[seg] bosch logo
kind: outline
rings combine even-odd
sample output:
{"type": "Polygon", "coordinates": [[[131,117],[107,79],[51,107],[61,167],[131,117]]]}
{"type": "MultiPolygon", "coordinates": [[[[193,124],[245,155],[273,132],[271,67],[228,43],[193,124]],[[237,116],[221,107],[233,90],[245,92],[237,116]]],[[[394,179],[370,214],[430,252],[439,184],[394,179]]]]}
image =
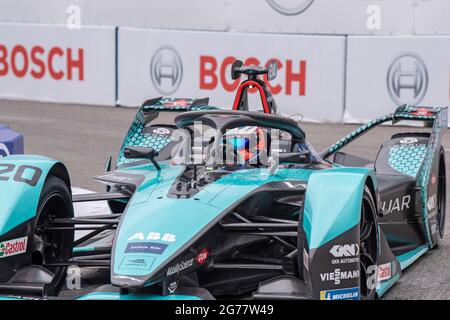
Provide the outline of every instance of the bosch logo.
{"type": "Polygon", "coordinates": [[[0,43],[0,76],[13,76],[17,78],[31,77],[35,79],[41,79],[49,77],[54,80],[63,80],[84,81],[84,48],[79,48],[75,49],[69,48],[65,48],[56,46],[47,48],[37,45],[30,47],[26,47],[18,44],[13,46],[7,46],[0,43]]]}
{"type": "Polygon", "coordinates": [[[175,92],[178,88],[181,82],[183,73],[182,66],[182,62],[180,57],[176,50],[170,47],[163,47],[156,51],[152,58],[150,66],[150,74],[153,84],[157,91],[164,95],[169,95],[175,92]]]}
{"type": "Polygon", "coordinates": [[[8,156],[10,154],[8,149],[5,144],[1,143],[0,144],[0,158],[6,156],[8,156]]]}
{"type": "Polygon", "coordinates": [[[418,142],[418,139],[412,137],[408,137],[406,138],[405,138],[401,140],[400,141],[401,144],[413,144],[418,142]]]}
{"type": "Polygon", "coordinates": [[[290,15],[288,16],[297,15],[303,12],[308,9],[313,2],[313,0],[267,0],[268,4],[276,11],[284,15],[290,15]]]}
{"type": "MultiPolygon", "coordinates": [[[[273,95],[282,94],[289,96],[305,96],[307,84],[307,60],[290,60],[292,59],[281,60],[277,58],[271,58],[264,61],[255,57],[249,57],[244,60],[244,65],[263,65],[268,68],[272,62],[276,64],[277,68],[270,67],[269,71],[273,77],[276,72],[280,71],[281,75],[277,80],[272,81],[268,81],[268,76],[264,74],[264,79],[268,87],[273,95]]],[[[229,70],[236,59],[234,56],[228,56],[222,59],[217,59],[216,57],[208,55],[201,55],[199,63],[200,67],[199,74],[200,81],[199,85],[201,90],[215,90],[220,86],[225,92],[235,92],[239,86],[240,79],[231,79],[229,70]]],[[[251,93],[256,92],[256,87],[248,90],[251,93]]]]}
{"type": "Polygon", "coordinates": [[[428,84],[428,75],[425,63],[420,57],[413,53],[409,53],[400,56],[392,63],[388,70],[387,77],[387,85],[389,94],[394,102],[399,105],[404,104],[415,105],[421,102],[426,93],[428,84]]]}

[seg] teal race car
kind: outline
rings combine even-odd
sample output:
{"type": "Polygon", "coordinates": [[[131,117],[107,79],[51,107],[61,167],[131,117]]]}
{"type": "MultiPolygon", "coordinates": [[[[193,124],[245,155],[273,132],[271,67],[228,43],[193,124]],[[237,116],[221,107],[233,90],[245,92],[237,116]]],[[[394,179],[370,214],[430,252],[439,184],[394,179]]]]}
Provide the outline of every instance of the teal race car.
{"type": "Polygon", "coordinates": [[[10,155],[0,159],[0,294],[6,299],[49,298],[58,297],[65,280],[68,266],[87,268],[104,268],[110,270],[109,280],[98,285],[89,292],[71,297],[79,299],[137,299],[141,300],[245,298],[262,299],[303,299],[342,300],[373,299],[381,296],[400,278],[402,271],[424,253],[438,245],[444,231],[446,208],[446,169],[441,137],[447,126],[447,108],[400,106],[392,113],[365,124],[320,153],[315,151],[297,121],[277,114],[277,106],[266,83],[276,76],[276,64],[270,64],[267,69],[243,64],[236,60],[232,69],[233,80],[246,75],[238,90],[232,110],[222,110],[209,105],[208,99],[181,99],[159,98],[146,101],[138,111],[125,138],[114,168],[109,160],[104,173],[94,178],[106,187],[105,192],[72,196],[69,174],[63,163],[46,157],[27,155],[10,155]],[[408,132],[396,134],[383,143],[374,161],[343,152],[343,148],[374,127],[387,122],[394,124],[404,120],[431,123],[429,132],[408,132]],[[74,202],[107,201],[112,214],[74,217],[74,202]],[[260,93],[263,112],[249,111],[248,93],[251,89],[260,93]],[[75,237],[76,230],[84,235],[75,237]]]}

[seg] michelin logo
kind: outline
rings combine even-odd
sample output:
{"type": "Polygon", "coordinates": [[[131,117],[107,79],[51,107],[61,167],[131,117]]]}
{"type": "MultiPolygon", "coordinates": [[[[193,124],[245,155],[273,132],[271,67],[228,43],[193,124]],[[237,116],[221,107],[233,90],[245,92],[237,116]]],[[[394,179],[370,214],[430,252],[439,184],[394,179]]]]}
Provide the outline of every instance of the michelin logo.
{"type": "Polygon", "coordinates": [[[320,300],[358,300],[359,298],[359,289],[358,287],[354,287],[352,288],[348,288],[332,290],[328,290],[320,291],[320,300]]]}

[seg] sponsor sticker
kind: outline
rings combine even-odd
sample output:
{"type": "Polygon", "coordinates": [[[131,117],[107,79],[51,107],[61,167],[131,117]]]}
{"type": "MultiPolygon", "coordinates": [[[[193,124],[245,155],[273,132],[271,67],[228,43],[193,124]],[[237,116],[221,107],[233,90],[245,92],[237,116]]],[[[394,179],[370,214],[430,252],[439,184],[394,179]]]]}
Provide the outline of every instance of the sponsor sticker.
{"type": "Polygon", "coordinates": [[[413,144],[418,142],[418,139],[411,137],[407,137],[400,140],[401,145],[402,144],[413,144]]]}
{"type": "Polygon", "coordinates": [[[27,249],[27,237],[23,237],[14,239],[10,240],[7,240],[0,243],[0,258],[4,258],[25,253],[27,249]]]}
{"type": "Polygon", "coordinates": [[[193,258],[185,260],[184,260],[168,268],[167,271],[166,275],[169,276],[176,274],[192,266],[193,266],[194,262],[195,259],[193,258]]]}
{"type": "Polygon", "coordinates": [[[145,240],[156,241],[171,242],[175,242],[176,240],[176,235],[168,233],[163,234],[159,232],[150,232],[146,235],[142,232],[137,232],[130,237],[129,236],[128,241],[134,241],[139,240],[143,241],[145,240]]]}
{"type": "Polygon", "coordinates": [[[320,300],[358,300],[359,298],[359,288],[357,287],[353,287],[351,288],[347,288],[332,290],[326,290],[320,291],[320,300]]]}
{"type": "Polygon", "coordinates": [[[382,281],[390,279],[392,276],[392,272],[391,263],[387,263],[378,266],[378,281],[382,281]]]}
{"type": "Polygon", "coordinates": [[[344,280],[355,279],[359,277],[359,270],[355,270],[347,271],[339,269],[335,269],[334,272],[326,273],[321,273],[320,275],[322,283],[323,282],[332,282],[337,285],[341,283],[341,280],[344,280]]]}
{"type": "Polygon", "coordinates": [[[155,257],[139,255],[129,255],[131,256],[126,256],[122,261],[119,267],[119,269],[127,269],[146,270],[150,270],[155,260],[155,257]]]}
{"type": "Polygon", "coordinates": [[[157,243],[153,242],[133,242],[128,244],[126,248],[125,253],[140,253],[159,254],[159,255],[164,252],[168,245],[166,244],[157,243]]]}
{"type": "Polygon", "coordinates": [[[170,134],[170,130],[166,128],[160,127],[158,128],[156,128],[152,130],[152,133],[160,135],[166,135],[170,134]]]}
{"type": "Polygon", "coordinates": [[[209,255],[209,253],[207,249],[205,248],[203,249],[202,249],[198,256],[196,258],[197,263],[201,265],[201,264],[205,263],[209,255]]]}

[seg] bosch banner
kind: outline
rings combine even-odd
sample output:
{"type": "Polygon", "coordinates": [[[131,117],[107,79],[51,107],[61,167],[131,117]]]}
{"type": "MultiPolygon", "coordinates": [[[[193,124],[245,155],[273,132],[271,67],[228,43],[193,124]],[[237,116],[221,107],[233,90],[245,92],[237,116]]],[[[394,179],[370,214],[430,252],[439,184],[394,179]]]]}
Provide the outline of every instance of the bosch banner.
{"type": "Polygon", "coordinates": [[[280,112],[289,115],[300,115],[307,120],[340,122],[342,116],[344,96],[344,83],[345,37],[333,36],[263,35],[235,33],[207,32],[187,32],[120,28],[118,46],[118,72],[119,76],[118,89],[118,104],[126,106],[137,106],[147,98],[159,96],[182,97],[210,97],[210,103],[226,108],[231,108],[239,80],[231,80],[231,65],[235,59],[241,59],[246,64],[265,65],[271,61],[276,61],[278,68],[278,77],[269,83],[272,92],[277,100],[280,112]]]}
{"type": "Polygon", "coordinates": [[[375,118],[380,115],[392,112],[398,106],[402,104],[432,106],[447,106],[450,101],[450,37],[441,36],[427,37],[380,37],[348,36],[347,65],[346,108],[344,122],[363,122],[375,118]]]}
{"type": "Polygon", "coordinates": [[[84,27],[79,30],[70,30],[64,26],[20,24],[0,24],[0,98],[71,103],[115,105],[115,28],[109,27],[84,27]]]}

